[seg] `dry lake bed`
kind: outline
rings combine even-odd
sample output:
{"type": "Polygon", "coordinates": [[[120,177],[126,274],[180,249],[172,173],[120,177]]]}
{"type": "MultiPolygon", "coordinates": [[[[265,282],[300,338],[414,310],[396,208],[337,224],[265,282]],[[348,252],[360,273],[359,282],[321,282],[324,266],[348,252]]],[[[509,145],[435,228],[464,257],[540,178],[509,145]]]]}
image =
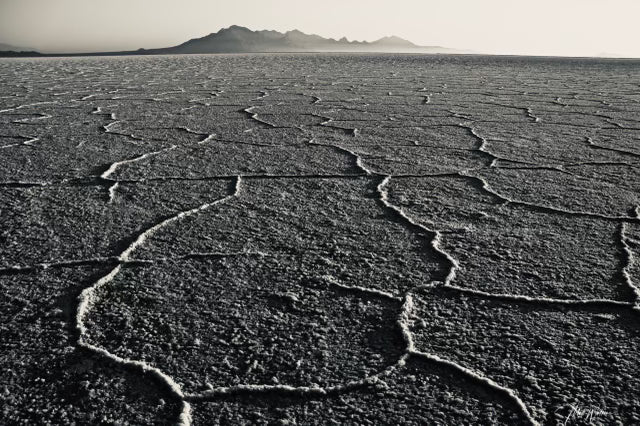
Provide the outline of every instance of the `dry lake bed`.
{"type": "Polygon", "coordinates": [[[0,424],[639,424],[640,422],[640,61],[499,57],[359,55],[213,55],[209,56],[0,59],[0,424]]]}

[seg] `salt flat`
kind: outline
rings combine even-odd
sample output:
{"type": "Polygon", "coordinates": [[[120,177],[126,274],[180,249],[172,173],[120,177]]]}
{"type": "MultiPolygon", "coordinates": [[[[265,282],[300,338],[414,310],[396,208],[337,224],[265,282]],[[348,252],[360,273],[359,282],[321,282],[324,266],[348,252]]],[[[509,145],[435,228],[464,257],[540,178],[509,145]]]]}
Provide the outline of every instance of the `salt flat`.
{"type": "Polygon", "coordinates": [[[120,424],[553,424],[586,421],[585,412],[602,424],[640,424],[640,62],[616,60],[398,55],[283,55],[272,54],[0,60],[0,368],[1,424],[115,423],[120,424]]]}

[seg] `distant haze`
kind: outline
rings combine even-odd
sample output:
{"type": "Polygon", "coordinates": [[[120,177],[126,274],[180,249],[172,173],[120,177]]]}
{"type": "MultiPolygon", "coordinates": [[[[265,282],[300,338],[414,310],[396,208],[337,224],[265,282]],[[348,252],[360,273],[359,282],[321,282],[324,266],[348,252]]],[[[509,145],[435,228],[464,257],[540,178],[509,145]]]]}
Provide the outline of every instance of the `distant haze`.
{"type": "Polygon", "coordinates": [[[328,37],[372,41],[388,35],[396,35],[420,45],[436,45],[485,53],[584,56],[598,55],[640,57],[640,0],[465,0],[276,0],[108,0],[0,0],[0,42],[16,46],[28,46],[44,52],[118,51],[173,46],[192,38],[200,37],[235,24],[257,30],[266,29],[284,31],[295,29],[328,37]]]}

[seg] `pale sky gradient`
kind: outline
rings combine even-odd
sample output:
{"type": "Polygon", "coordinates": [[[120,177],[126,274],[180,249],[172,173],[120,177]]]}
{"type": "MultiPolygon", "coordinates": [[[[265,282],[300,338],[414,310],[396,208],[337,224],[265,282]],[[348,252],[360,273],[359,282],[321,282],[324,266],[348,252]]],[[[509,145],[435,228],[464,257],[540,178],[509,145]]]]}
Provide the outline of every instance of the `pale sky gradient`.
{"type": "Polygon", "coordinates": [[[0,0],[0,43],[29,47],[48,52],[65,52],[127,50],[172,46],[192,38],[203,36],[234,24],[255,29],[271,29],[282,31],[294,29],[329,37],[371,41],[387,35],[396,35],[422,45],[433,45],[472,50],[484,53],[589,56],[605,53],[640,58],[640,0],[313,0],[0,0]]]}

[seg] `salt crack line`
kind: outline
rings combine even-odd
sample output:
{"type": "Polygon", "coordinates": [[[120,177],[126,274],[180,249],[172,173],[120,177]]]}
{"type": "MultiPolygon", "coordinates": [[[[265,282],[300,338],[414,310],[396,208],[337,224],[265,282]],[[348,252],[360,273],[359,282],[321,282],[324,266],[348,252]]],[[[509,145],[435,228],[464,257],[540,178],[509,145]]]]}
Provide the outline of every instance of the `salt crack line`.
{"type": "Polygon", "coordinates": [[[171,146],[160,150],[146,153],[139,156],[128,159],[115,162],[110,165],[108,169],[103,172],[100,176],[101,179],[109,179],[109,176],[113,174],[117,169],[119,167],[123,165],[137,162],[145,159],[177,148],[176,144],[171,146]]]}
{"type": "MultiPolygon", "coordinates": [[[[95,107],[91,114],[99,115],[108,116],[111,122],[101,126],[102,130],[106,133],[115,135],[125,137],[131,140],[135,144],[139,142],[144,140],[144,138],[139,137],[134,134],[129,134],[111,130],[111,127],[123,122],[122,120],[118,120],[114,112],[108,113],[104,112],[100,106],[95,107]]],[[[118,106],[116,105],[112,105],[108,107],[118,106]]]]}
{"type": "Polygon", "coordinates": [[[21,188],[45,187],[54,185],[59,182],[51,181],[32,182],[26,181],[7,181],[3,182],[0,182],[0,187],[21,188]]]}
{"type": "Polygon", "coordinates": [[[11,147],[22,146],[33,146],[36,142],[40,140],[38,137],[34,137],[18,136],[27,140],[17,143],[1,146],[0,145],[0,149],[13,148],[11,147]]]}
{"type": "Polygon", "coordinates": [[[207,143],[215,140],[217,134],[213,133],[208,135],[205,138],[198,142],[196,142],[200,145],[203,145],[207,143]]]}
{"type": "MultiPolygon", "coordinates": [[[[122,268],[121,263],[106,275],[101,278],[91,286],[84,289],[79,296],[75,325],[78,335],[77,345],[93,352],[124,366],[134,367],[145,373],[149,373],[165,383],[175,397],[182,401],[183,407],[179,420],[180,425],[187,426],[191,424],[190,405],[185,400],[185,396],[179,384],[159,369],[144,362],[123,358],[88,342],[88,332],[85,320],[98,298],[97,294],[98,290],[112,282],[122,268]]],[[[117,257],[119,261],[126,262],[131,260],[131,254],[146,242],[149,237],[166,226],[183,218],[191,216],[208,209],[218,204],[226,202],[240,193],[242,177],[237,175],[233,194],[187,211],[181,212],[153,226],[142,233],[117,257]]]]}
{"type": "Polygon", "coordinates": [[[23,145],[22,141],[21,143],[17,143],[1,146],[0,145],[0,149],[3,149],[10,148],[18,146],[23,145]]]}
{"type": "Polygon", "coordinates": [[[145,243],[147,239],[160,229],[170,224],[186,217],[192,216],[198,213],[206,210],[214,206],[225,202],[239,195],[241,188],[242,177],[237,175],[236,179],[234,193],[225,197],[214,201],[210,203],[206,203],[193,209],[181,212],[176,215],[164,220],[148,229],[139,235],[137,239],[133,242],[123,251],[119,257],[120,260],[127,261],[131,260],[130,256],[134,251],[145,243]]]}
{"type": "Polygon", "coordinates": [[[44,101],[42,102],[38,102],[29,104],[25,104],[14,107],[13,107],[6,109],[0,110],[0,113],[3,113],[18,110],[20,109],[38,105],[51,104],[55,104],[59,102],[57,101],[44,101]]]}
{"type": "Polygon", "coordinates": [[[187,394],[186,399],[190,401],[202,401],[219,396],[235,395],[249,393],[254,394],[269,393],[273,392],[277,393],[301,396],[326,396],[329,392],[328,388],[324,388],[317,386],[304,386],[298,387],[286,385],[261,385],[241,384],[237,385],[224,387],[219,387],[198,393],[187,394]]]}
{"type": "Polygon", "coordinates": [[[395,302],[402,301],[402,299],[392,294],[392,293],[377,289],[360,286],[353,286],[344,284],[340,282],[332,276],[326,275],[322,277],[328,284],[334,287],[348,291],[352,291],[369,295],[375,297],[379,297],[390,300],[395,302]]]}
{"type": "Polygon", "coordinates": [[[160,93],[155,94],[154,96],[162,96],[172,94],[176,94],[185,93],[185,89],[181,87],[178,87],[177,90],[168,91],[160,93]]]}
{"type": "Polygon", "coordinates": [[[462,128],[467,130],[479,143],[474,149],[479,152],[491,158],[492,162],[488,166],[492,168],[496,166],[497,161],[503,160],[488,150],[488,140],[484,137],[477,133],[477,132],[472,126],[461,123],[457,125],[462,128]]]}
{"type": "MultiPolygon", "coordinates": [[[[109,113],[110,119],[115,120],[107,124],[102,126],[103,130],[107,133],[119,134],[125,136],[129,136],[133,137],[133,135],[128,135],[117,132],[115,132],[111,131],[111,127],[121,123],[121,120],[119,120],[115,119],[115,114],[113,113],[109,113]]],[[[92,112],[99,115],[107,115],[103,113],[102,113],[92,112]]]]}
{"type": "MultiPolygon", "coordinates": [[[[117,168],[123,165],[137,162],[163,153],[177,148],[176,144],[169,147],[161,150],[146,153],[142,155],[133,158],[112,163],[109,168],[102,173],[99,178],[105,181],[114,181],[109,177],[116,172],[117,168]]],[[[120,183],[116,181],[108,188],[108,203],[110,204],[115,201],[116,193],[117,189],[120,183]]]]}
{"type": "Polygon", "coordinates": [[[263,90],[262,90],[258,92],[258,97],[257,97],[251,100],[261,100],[269,96],[269,94],[267,91],[263,90]]]}
{"type": "Polygon", "coordinates": [[[602,306],[618,308],[621,307],[633,307],[633,304],[629,302],[598,298],[590,299],[562,299],[543,297],[504,293],[492,293],[480,290],[462,287],[450,284],[445,284],[439,287],[445,289],[486,299],[520,302],[538,304],[576,306],[592,306],[597,307],[602,306]]]}
{"type": "Polygon", "coordinates": [[[533,122],[537,123],[541,121],[541,119],[535,115],[534,114],[530,106],[525,109],[527,117],[533,120],[533,122]]]}
{"type": "Polygon", "coordinates": [[[318,124],[319,126],[326,127],[338,131],[340,131],[351,136],[355,137],[360,134],[360,130],[357,128],[345,128],[333,126],[332,127],[331,123],[337,121],[332,118],[313,113],[309,115],[326,120],[318,124]]]}
{"type": "MultiPolygon", "coordinates": [[[[532,112],[530,107],[523,107],[515,105],[506,104],[498,102],[482,101],[480,101],[481,104],[496,106],[504,108],[516,110],[524,112],[525,115],[529,118],[533,120],[535,117],[532,112]]],[[[526,92],[522,94],[527,94],[527,92],[526,92]]]]}
{"type": "Polygon", "coordinates": [[[111,204],[115,201],[116,196],[116,192],[119,186],[119,182],[116,182],[108,188],[108,203],[111,204]]]}
{"type": "Polygon", "coordinates": [[[615,216],[596,213],[570,210],[523,201],[519,200],[515,200],[501,194],[492,188],[489,184],[483,177],[469,174],[465,171],[460,171],[459,176],[478,181],[481,183],[482,190],[506,203],[525,207],[539,211],[543,211],[548,213],[552,213],[572,216],[598,218],[603,220],[620,222],[621,221],[635,223],[640,223],[640,218],[631,216],[615,216]]]}
{"type": "Polygon", "coordinates": [[[640,159],[640,153],[625,150],[616,148],[606,147],[598,144],[594,141],[592,137],[585,137],[585,142],[590,148],[595,149],[604,150],[617,153],[621,155],[632,156],[640,159]]]}
{"type": "Polygon", "coordinates": [[[199,393],[185,394],[184,399],[191,402],[212,400],[222,396],[250,394],[265,394],[272,393],[296,396],[311,396],[322,397],[332,395],[342,394],[357,389],[382,383],[382,379],[406,364],[409,354],[405,353],[399,358],[397,362],[376,374],[364,378],[359,380],[355,380],[342,384],[324,387],[316,386],[301,386],[297,387],[288,385],[258,385],[244,384],[214,388],[199,393]]]}
{"type": "Polygon", "coordinates": [[[255,106],[251,106],[240,110],[240,112],[244,113],[247,117],[259,123],[264,126],[266,126],[269,128],[279,128],[279,126],[277,126],[269,122],[263,120],[258,117],[258,113],[253,112],[253,109],[257,107],[255,106]]]}
{"type": "MultiPolygon", "coordinates": [[[[567,174],[572,174],[561,167],[545,166],[535,163],[528,162],[504,158],[495,154],[488,149],[489,143],[489,139],[479,134],[473,126],[464,123],[460,123],[456,126],[467,130],[471,136],[472,136],[480,143],[474,149],[474,150],[483,154],[488,157],[490,157],[492,161],[489,165],[490,168],[506,168],[498,165],[499,161],[511,163],[532,166],[529,168],[536,168],[552,170],[567,174]]],[[[472,121],[473,124],[478,121],[472,121]]]]}
{"type": "Polygon", "coordinates": [[[409,354],[415,351],[415,345],[412,332],[411,333],[410,326],[411,318],[415,305],[414,305],[412,296],[410,294],[406,294],[404,298],[404,303],[403,303],[401,312],[397,321],[397,324],[399,327],[406,345],[406,354],[409,354]]]}
{"type": "Polygon", "coordinates": [[[214,133],[206,133],[198,131],[193,130],[187,127],[181,126],[176,128],[187,133],[192,134],[203,137],[203,139],[197,142],[197,144],[202,145],[216,139],[216,134],[214,133]]]}
{"type": "Polygon", "coordinates": [[[624,166],[632,168],[638,168],[639,166],[632,163],[625,162],[621,161],[584,161],[582,162],[568,163],[562,164],[562,167],[568,167],[591,166],[624,166]]]}
{"type": "MultiPolygon", "coordinates": [[[[100,115],[109,116],[110,119],[115,121],[117,120],[116,116],[114,112],[108,113],[103,111],[101,106],[96,106],[91,112],[91,114],[96,115],[100,115]]],[[[117,104],[115,105],[111,105],[107,107],[113,107],[118,106],[117,104]]],[[[105,126],[103,126],[104,130],[105,126]]]]}
{"type": "Polygon", "coordinates": [[[540,424],[532,415],[526,405],[514,390],[499,384],[493,380],[473,370],[463,366],[455,362],[440,357],[440,356],[434,354],[413,350],[410,355],[428,360],[437,364],[444,365],[454,369],[468,377],[479,382],[485,386],[506,396],[518,407],[522,414],[531,425],[537,426],[540,424]]]}
{"type": "Polygon", "coordinates": [[[186,260],[201,259],[217,259],[229,257],[254,256],[259,257],[267,257],[269,254],[259,251],[245,250],[247,251],[231,252],[193,252],[180,256],[173,258],[165,258],[154,260],[157,261],[186,260]]]}
{"type": "Polygon", "coordinates": [[[444,281],[444,285],[448,285],[456,279],[457,272],[460,268],[459,262],[451,255],[445,250],[441,247],[442,239],[442,234],[440,230],[435,230],[435,236],[432,242],[432,247],[443,255],[445,256],[451,266],[447,275],[444,281]]]}
{"type": "Polygon", "coordinates": [[[569,107],[569,105],[563,102],[561,97],[556,97],[556,99],[551,103],[562,106],[564,108],[569,107]]]}
{"type": "Polygon", "coordinates": [[[19,124],[30,124],[31,121],[45,120],[53,117],[52,115],[44,113],[37,113],[33,115],[38,115],[38,117],[30,117],[17,120],[13,120],[12,123],[19,124]]]}
{"type": "Polygon", "coordinates": [[[515,162],[515,164],[519,164],[521,165],[510,166],[502,165],[498,164],[498,161],[507,162],[505,163],[513,162],[513,160],[499,159],[493,163],[493,168],[505,170],[541,170],[557,172],[572,176],[576,175],[570,171],[564,169],[564,167],[571,167],[577,164],[565,164],[557,166],[545,165],[536,165],[529,163],[515,162]]]}
{"type": "Polygon", "coordinates": [[[430,246],[431,244],[432,249],[445,259],[449,265],[449,271],[445,279],[445,283],[449,283],[455,279],[457,271],[460,267],[458,261],[450,255],[450,254],[440,247],[441,239],[441,232],[437,230],[432,230],[417,222],[405,213],[403,209],[391,203],[388,197],[388,192],[385,188],[389,183],[392,177],[390,175],[385,177],[377,187],[377,191],[383,204],[388,208],[393,210],[405,220],[413,226],[418,228],[424,231],[428,234],[432,236],[430,246]]]}
{"type": "Polygon", "coordinates": [[[34,143],[40,140],[38,137],[31,137],[31,138],[23,142],[22,144],[28,146],[33,146],[34,143]]]}
{"type": "Polygon", "coordinates": [[[182,409],[178,419],[178,425],[183,426],[189,426],[191,425],[193,421],[191,413],[191,406],[188,401],[183,400],[182,403],[182,409]]]}
{"type": "Polygon", "coordinates": [[[0,275],[27,273],[33,272],[37,270],[43,270],[68,267],[91,265],[96,265],[113,263],[117,263],[118,261],[117,257],[98,257],[92,258],[70,260],[63,260],[47,262],[42,262],[29,265],[22,265],[6,266],[0,267],[0,275]]]}
{"type": "Polygon", "coordinates": [[[354,151],[335,144],[325,144],[316,142],[315,138],[311,138],[308,143],[312,145],[330,147],[347,154],[355,158],[355,163],[356,167],[362,171],[369,176],[375,175],[379,175],[371,169],[364,165],[363,161],[361,156],[354,151]]]}
{"type": "Polygon", "coordinates": [[[629,240],[626,235],[626,223],[621,223],[619,227],[619,240],[624,254],[622,272],[622,277],[625,284],[631,290],[634,299],[632,303],[635,310],[640,312],[640,288],[635,284],[630,271],[637,261],[629,244],[629,240]]]}
{"type": "Polygon", "coordinates": [[[197,104],[199,105],[195,105],[187,107],[181,108],[180,112],[182,112],[197,108],[203,106],[205,106],[201,104],[197,104]]]}

